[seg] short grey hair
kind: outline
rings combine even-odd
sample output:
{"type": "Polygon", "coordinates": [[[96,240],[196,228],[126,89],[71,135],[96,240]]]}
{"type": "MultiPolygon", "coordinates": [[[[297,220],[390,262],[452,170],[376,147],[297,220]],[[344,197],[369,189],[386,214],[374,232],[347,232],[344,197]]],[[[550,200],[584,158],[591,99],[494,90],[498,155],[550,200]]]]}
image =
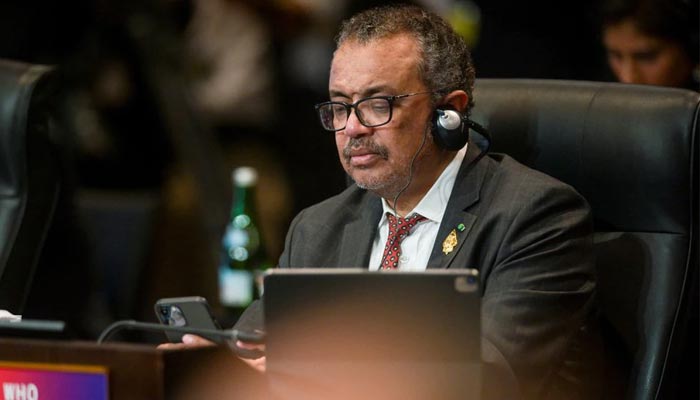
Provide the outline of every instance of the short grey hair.
{"type": "Polygon", "coordinates": [[[443,18],[419,7],[410,5],[389,5],[365,10],[344,21],[336,38],[337,49],[346,41],[353,40],[362,44],[403,33],[413,36],[421,48],[421,60],[418,66],[420,76],[428,89],[432,91],[442,91],[439,95],[433,97],[434,104],[448,92],[454,90],[464,90],[469,97],[467,114],[474,104],[472,95],[475,76],[475,69],[466,43],[450,26],[443,18]]]}

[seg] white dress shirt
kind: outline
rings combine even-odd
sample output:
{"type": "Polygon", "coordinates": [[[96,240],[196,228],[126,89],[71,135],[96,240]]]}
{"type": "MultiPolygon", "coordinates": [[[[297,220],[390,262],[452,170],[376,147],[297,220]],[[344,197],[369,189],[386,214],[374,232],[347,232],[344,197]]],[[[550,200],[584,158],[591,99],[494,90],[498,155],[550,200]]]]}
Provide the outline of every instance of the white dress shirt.
{"type": "MultiPolygon", "coordinates": [[[[406,217],[418,213],[428,219],[416,225],[411,232],[401,243],[401,254],[398,269],[405,271],[425,271],[437,236],[439,227],[447,206],[461,164],[466,153],[467,145],[456,154],[456,155],[429,190],[416,206],[406,217]]],[[[378,226],[378,230],[373,242],[369,265],[369,270],[378,270],[381,263],[388,235],[388,220],[385,213],[396,214],[387,201],[382,198],[383,213],[378,226]]]]}

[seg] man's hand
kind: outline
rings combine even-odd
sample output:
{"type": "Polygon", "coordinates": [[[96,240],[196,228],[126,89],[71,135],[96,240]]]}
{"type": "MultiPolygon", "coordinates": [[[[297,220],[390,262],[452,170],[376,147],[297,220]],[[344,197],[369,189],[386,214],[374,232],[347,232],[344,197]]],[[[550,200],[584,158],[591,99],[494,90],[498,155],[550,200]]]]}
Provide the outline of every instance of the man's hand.
{"type": "MultiPolygon", "coordinates": [[[[263,356],[254,359],[238,357],[243,361],[259,372],[265,372],[266,368],[266,358],[263,354],[263,356]]],[[[264,353],[265,349],[265,344],[254,344],[245,342],[238,340],[235,345],[238,348],[247,351],[254,351],[264,353]]]]}
{"type": "MultiPolygon", "coordinates": [[[[202,347],[215,346],[217,344],[213,342],[196,335],[190,334],[183,335],[181,343],[164,343],[157,346],[158,349],[165,350],[171,350],[202,347]]],[[[264,355],[255,359],[239,357],[239,358],[258,372],[265,372],[266,366],[266,359],[264,355]]],[[[234,346],[245,351],[264,353],[265,349],[265,345],[261,344],[254,344],[245,342],[238,340],[234,346]]]]}
{"type": "Polygon", "coordinates": [[[196,335],[190,334],[185,334],[182,338],[182,343],[164,343],[157,346],[158,349],[167,350],[179,349],[204,347],[217,345],[213,342],[196,335]]]}

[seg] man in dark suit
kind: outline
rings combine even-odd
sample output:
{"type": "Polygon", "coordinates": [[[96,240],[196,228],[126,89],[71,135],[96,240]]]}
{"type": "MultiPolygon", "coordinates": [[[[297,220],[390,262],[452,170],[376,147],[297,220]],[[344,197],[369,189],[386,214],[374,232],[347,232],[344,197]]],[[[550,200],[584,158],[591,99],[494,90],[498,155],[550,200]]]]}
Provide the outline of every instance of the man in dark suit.
{"type": "MultiPolygon", "coordinates": [[[[365,11],[345,22],[338,37],[338,46],[332,62],[329,85],[330,101],[316,106],[323,129],[334,132],[341,164],[355,183],[338,195],[301,212],[292,222],[278,267],[362,267],[374,269],[424,270],[428,268],[478,268],[482,281],[482,331],[487,361],[500,358],[513,372],[524,398],[560,398],[564,361],[571,358],[572,341],[583,324],[594,294],[594,281],[590,211],[584,199],[569,186],[521,165],[506,155],[487,155],[473,142],[466,143],[466,128],[442,128],[440,118],[457,115],[467,116],[473,103],[474,70],[467,46],[442,19],[417,7],[389,7],[365,11]]],[[[247,329],[256,326],[260,311],[253,305],[240,320],[236,328],[247,329]]]]}

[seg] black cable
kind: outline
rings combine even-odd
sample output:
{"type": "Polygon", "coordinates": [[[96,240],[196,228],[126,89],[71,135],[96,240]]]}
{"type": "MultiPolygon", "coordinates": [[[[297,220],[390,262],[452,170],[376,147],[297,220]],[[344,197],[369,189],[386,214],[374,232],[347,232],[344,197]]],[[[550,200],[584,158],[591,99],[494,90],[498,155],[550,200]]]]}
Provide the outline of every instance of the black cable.
{"type": "Polygon", "coordinates": [[[416,159],[422,150],[426,142],[426,141],[430,127],[428,126],[425,131],[421,144],[411,160],[409,168],[409,175],[407,183],[399,191],[395,196],[393,200],[393,204],[392,205],[394,212],[398,213],[396,209],[396,205],[399,197],[410,185],[412,181],[413,175],[414,163],[416,159]]]}
{"type": "MultiPolygon", "coordinates": [[[[230,330],[221,330],[197,328],[184,326],[173,326],[151,323],[140,322],[133,320],[121,320],[113,323],[104,329],[97,340],[97,344],[101,344],[109,338],[113,334],[123,329],[134,330],[140,330],[158,332],[173,332],[187,334],[193,334],[203,336],[215,336],[230,340],[240,339],[245,341],[249,341],[249,335],[234,329],[230,330]]],[[[255,339],[260,339],[256,337],[255,339]]]]}
{"type": "Polygon", "coordinates": [[[480,135],[485,139],[486,144],[485,148],[481,149],[481,153],[479,155],[478,159],[479,159],[488,153],[490,149],[491,145],[492,139],[487,129],[481,125],[472,120],[465,116],[463,119],[466,124],[468,128],[474,131],[480,135]]]}

